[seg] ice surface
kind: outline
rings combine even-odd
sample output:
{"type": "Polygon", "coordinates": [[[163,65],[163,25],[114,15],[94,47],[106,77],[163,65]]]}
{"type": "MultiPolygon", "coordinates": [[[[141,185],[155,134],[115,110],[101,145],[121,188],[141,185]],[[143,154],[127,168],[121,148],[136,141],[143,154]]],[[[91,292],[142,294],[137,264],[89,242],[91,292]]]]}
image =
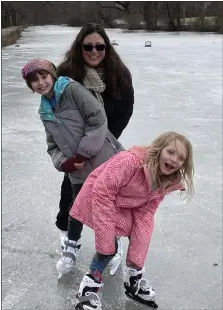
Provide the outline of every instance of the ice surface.
{"type": "MultiPolygon", "coordinates": [[[[133,116],[120,140],[127,147],[137,144],[148,144],[160,133],[170,130],[175,130],[183,133],[191,140],[194,148],[195,176],[195,196],[190,204],[182,203],[179,194],[170,195],[160,207],[156,216],[156,224],[146,263],[146,276],[150,279],[157,294],[157,301],[160,310],[179,309],[208,309],[218,310],[222,309],[222,36],[214,34],[184,33],[148,33],[144,32],[124,33],[120,30],[106,30],[111,40],[115,40],[120,46],[114,46],[132,73],[135,92],[135,108],[133,116]],[[149,39],[152,43],[152,47],[143,47],[149,39]]],[[[39,97],[28,89],[21,77],[22,66],[31,58],[41,57],[49,59],[58,65],[80,29],[61,26],[48,26],[46,27],[28,27],[18,41],[19,47],[9,46],[2,49],[2,250],[2,308],[16,310],[53,309],[72,309],[72,299],[94,252],[94,237],[92,232],[86,228],[83,236],[85,241],[81,257],[77,265],[77,271],[65,279],[58,286],[55,265],[59,257],[54,253],[59,244],[59,234],[54,224],[58,205],[62,175],[55,170],[46,152],[45,133],[38,115],[39,97]]],[[[122,271],[113,278],[106,275],[103,296],[104,310],[126,309],[131,310],[146,308],[126,299],[123,293],[122,271]]]]}

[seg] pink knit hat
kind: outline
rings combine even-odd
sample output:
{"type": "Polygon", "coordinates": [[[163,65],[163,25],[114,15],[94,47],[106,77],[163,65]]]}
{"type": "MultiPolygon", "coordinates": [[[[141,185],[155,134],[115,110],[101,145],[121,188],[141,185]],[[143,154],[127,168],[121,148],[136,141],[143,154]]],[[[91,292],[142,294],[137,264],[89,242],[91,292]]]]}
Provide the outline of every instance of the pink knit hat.
{"type": "Polygon", "coordinates": [[[35,59],[27,62],[27,64],[23,67],[22,72],[22,76],[26,81],[29,74],[39,70],[44,70],[51,74],[56,80],[57,77],[56,72],[56,68],[54,64],[47,60],[43,59],[35,59]]]}

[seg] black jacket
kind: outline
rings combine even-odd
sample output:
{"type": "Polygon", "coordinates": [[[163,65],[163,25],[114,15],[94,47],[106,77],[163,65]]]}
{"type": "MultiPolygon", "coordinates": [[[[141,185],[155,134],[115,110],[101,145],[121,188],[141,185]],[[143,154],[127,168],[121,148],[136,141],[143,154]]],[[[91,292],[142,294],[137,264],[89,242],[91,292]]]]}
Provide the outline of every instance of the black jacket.
{"type": "Polygon", "coordinates": [[[133,112],[134,96],[134,90],[132,84],[131,87],[125,88],[121,93],[121,100],[117,100],[110,97],[112,96],[106,94],[106,90],[105,92],[101,94],[104,102],[104,106],[108,122],[108,128],[110,131],[115,137],[117,140],[121,135],[123,130],[124,130],[128,123],[131,117],[133,112]]]}

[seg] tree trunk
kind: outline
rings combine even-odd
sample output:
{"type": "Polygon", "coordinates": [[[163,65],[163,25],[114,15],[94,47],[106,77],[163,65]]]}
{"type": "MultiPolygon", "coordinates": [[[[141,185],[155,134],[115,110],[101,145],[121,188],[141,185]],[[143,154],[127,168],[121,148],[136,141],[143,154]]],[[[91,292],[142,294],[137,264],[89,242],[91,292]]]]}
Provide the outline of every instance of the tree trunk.
{"type": "Polygon", "coordinates": [[[204,26],[205,22],[204,24],[205,16],[205,9],[204,5],[205,5],[204,1],[201,1],[200,3],[201,7],[200,22],[201,29],[204,30],[204,26]]]}
{"type": "Polygon", "coordinates": [[[181,27],[180,17],[181,17],[180,11],[181,7],[181,3],[179,2],[177,7],[176,8],[176,24],[177,22],[176,27],[177,31],[180,31],[181,27]]]}
{"type": "Polygon", "coordinates": [[[147,30],[157,30],[157,18],[158,4],[156,1],[153,1],[149,2],[144,2],[143,9],[144,20],[145,20],[147,30]]]}
{"type": "Polygon", "coordinates": [[[179,1],[176,1],[172,2],[166,2],[166,8],[169,19],[169,24],[172,31],[179,31],[181,28],[180,17],[180,13],[181,3],[179,1]]]}

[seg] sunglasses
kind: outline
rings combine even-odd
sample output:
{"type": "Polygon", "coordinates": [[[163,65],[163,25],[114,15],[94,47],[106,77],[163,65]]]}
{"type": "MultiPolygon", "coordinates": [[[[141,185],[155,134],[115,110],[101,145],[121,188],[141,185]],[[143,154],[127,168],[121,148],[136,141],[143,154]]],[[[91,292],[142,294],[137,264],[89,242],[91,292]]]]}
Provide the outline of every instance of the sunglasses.
{"type": "Polygon", "coordinates": [[[83,49],[88,52],[92,51],[94,48],[99,52],[101,52],[105,50],[106,46],[105,44],[96,44],[95,46],[91,44],[83,44],[83,49]]]}

